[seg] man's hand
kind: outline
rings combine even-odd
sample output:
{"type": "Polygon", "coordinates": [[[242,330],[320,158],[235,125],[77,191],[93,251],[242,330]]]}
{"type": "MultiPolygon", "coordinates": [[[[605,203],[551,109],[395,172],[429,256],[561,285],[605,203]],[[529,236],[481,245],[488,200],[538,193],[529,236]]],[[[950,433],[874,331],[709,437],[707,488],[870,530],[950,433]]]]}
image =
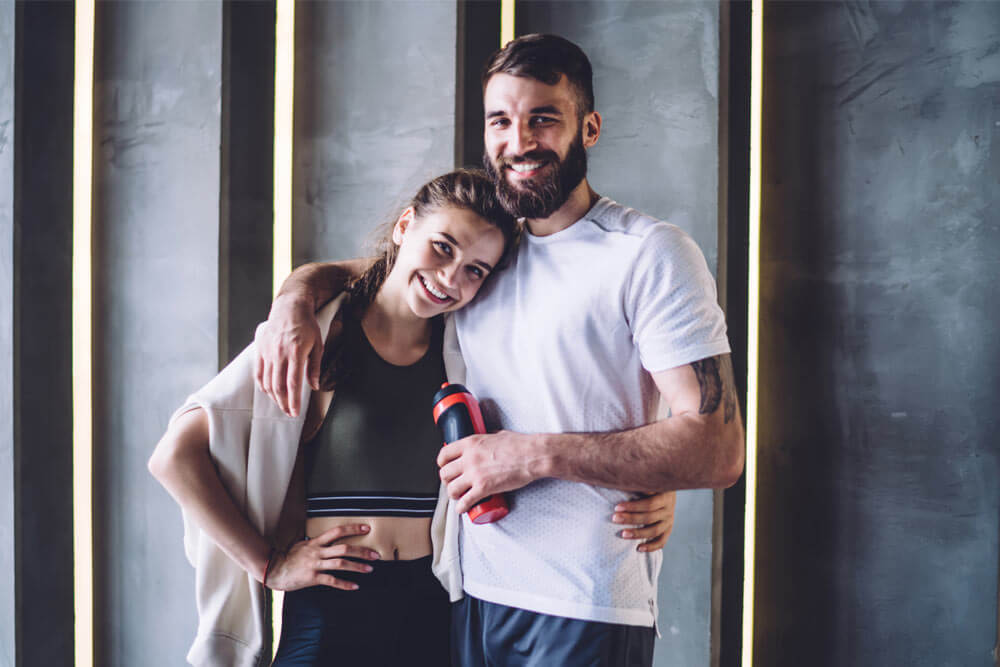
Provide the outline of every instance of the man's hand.
{"type": "Polygon", "coordinates": [[[534,436],[506,431],[501,431],[495,434],[482,434],[472,435],[444,446],[439,453],[437,460],[441,479],[446,484],[449,497],[456,501],[456,510],[460,513],[466,512],[478,502],[487,496],[520,488],[535,480],[546,476],[547,466],[533,445],[534,436]]]}
{"type": "Polygon", "coordinates": [[[274,400],[285,413],[291,416],[297,416],[300,410],[301,384],[306,373],[310,386],[315,390],[319,388],[320,369],[323,352],[323,341],[319,325],[311,303],[288,296],[278,296],[272,306],[268,320],[257,327],[255,339],[258,354],[255,364],[255,379],[260,389],[274,400]]]}
{"type": "Polygon", "coordinates": [[[676,502],[676,492],[663,492],[617,504],[611,521],[618,524],[625,524],[630,526],[619,533],[623,539],[642,540],[636,550],[642,552],[650,552],[662,549],[665,545],[673,527],[674,513],[676,502]]]}
{"type": "Polygon", "coordinates": [[[354,259],[332,263],[310,263],[297,268],[284,282],[271,308],[267,322],[259,326],[255,335],[258,357],[255,363],[255,379],[260,389],[276,401],[282,410],[291,416],[297,416],[300,409],[302,379],[305,373],[313,390],[319,389],[319,384],[323,351],[323,339],[315,314],[316,310],[346,288],[350,281],[361,275],[369,264],[369,260],[354,259]]]}

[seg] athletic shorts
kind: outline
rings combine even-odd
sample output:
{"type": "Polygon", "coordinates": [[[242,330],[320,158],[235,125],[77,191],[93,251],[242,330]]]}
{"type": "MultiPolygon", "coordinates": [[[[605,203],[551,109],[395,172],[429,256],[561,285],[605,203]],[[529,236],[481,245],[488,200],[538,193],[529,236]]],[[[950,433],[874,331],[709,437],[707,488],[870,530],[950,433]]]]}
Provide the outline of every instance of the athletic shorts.
{"type": "Polygon", "coordinates": [[[447,594],[431,571],[431,556],[411,561],[374,561],[372,573],[334,572],[335,576],[358,583],[359,590],[346,591],[325,586],[312,587],[286,593],[283,608],[281,637],[274,665],[284,667],[306,665],[327,667],[334,665],[373,667],[398,667],[406,665],[449,667],[449,602],[447,594]]]}
{"type": "Polygon", "coordinates": [[[651,667],[655,634],[653,628],[574,619],[538,613],[484,601],[467,595],[452,605],[452,662],[457,667],[651,667]]]}

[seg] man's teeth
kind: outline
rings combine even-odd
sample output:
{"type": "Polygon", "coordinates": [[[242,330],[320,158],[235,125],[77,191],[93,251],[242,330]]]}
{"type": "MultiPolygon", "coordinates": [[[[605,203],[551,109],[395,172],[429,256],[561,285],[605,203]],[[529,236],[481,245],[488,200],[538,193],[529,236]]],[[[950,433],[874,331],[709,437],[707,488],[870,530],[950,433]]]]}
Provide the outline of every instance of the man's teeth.
{"type": "Polygon", "coordinates": [[[441,292],[435,288],[427,281],[421,277],[421,281],[425,287],[432,295],[441,300],[445,300],[450,298],[446,293],[441,292]]]}
{"type": "Polygon", "coordinates": [[[524,173],[535,170],[541,167],[543,163],[515,163],[510,165],[513,170],[520,173],[524,173]]]}

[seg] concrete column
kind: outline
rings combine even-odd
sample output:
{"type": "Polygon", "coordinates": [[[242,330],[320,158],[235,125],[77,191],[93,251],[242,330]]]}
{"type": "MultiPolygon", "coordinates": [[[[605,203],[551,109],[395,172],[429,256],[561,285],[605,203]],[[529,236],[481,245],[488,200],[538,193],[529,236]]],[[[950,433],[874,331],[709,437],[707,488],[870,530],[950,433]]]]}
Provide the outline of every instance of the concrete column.
{"type": "Polygon", "coordinates": [[[97,665],[180,665],[195,634],[194,573],[183,557],[181,519],[177,505],[146,471],[146,462],[171,413],[184,397],[215,374],[218,368],[219,332],[220,139],[223,13],[221,0],[190,2],[101,2],[96,15],[94,264],[95,286],[95,493],[97,604],[97,665]]]}
{"type": "Polygon", "coordinates": [[[375,226],[396,217],[421,184],[454,167],[457,8],[455,0],[413,1],[372,0],[365,2],[299,2],[296,7],[296,83],[293,263],[358,256],[375,226]]]}
{"type": "MultiPolygon", "coordinates": [[[[589,179],[595,190],[622,203],[682,227],[698,242],[714,272],[717,259],[719,141],[718,137],[719,75],[719,7],[717,2],[626,2],[518,2],[516,15],[518,34],[543,32],[559,34],[577,43],[588,55],[594,68],[596,107],[603,115],[602,136],[589,154],[589,179]]],[[[656,642],[655,665],[709,665],[711,628],[713,493],[704,489],[679,493],[674,531],[665,550],[659,590],[661,640],[656,642]]]]}
{"type": "Polygon", "coordinates": [[[996,638],[1000,463],[996,399],[1000,389],[996,276],[1000,275],[1000,42],[1000,4],[969,2],[767,2],[764,17],[764,147],[760,332],[761,390],[754,665],[991,665],[996,638]]]}
{"type": "MultiPolygon", "coordinates": [[[[0,385],[0,571],[13,572],[15,565],[15,528],[14,385],[12,381],[14,368],[14,238],[14,157],[15,21],[15,7],[13,3],[5,3],[0,6],[0,291],[0,378],[4,378],[0,385]]],[[[12,576],[0,577],[0,667],[12,667],[15,663],[15,583],[12,576]]]]}
{"type": "Polygon", "coordinates": [[[74,623],[73,596],[71,313],[72,207],[72,136],[74,36],[74,10],[71,2],[22,2],[15,5],[15,118],[5,127],[6,145],[0,157],[13,145],[14,169],[13,317],[3,322],[13,322],[13,356],[12,383],[14,446],[14,568],[8,572],[16,591],[14,616],[3,624],[13,627],[16,665],[67,665],[73,662],[74,623]]]}

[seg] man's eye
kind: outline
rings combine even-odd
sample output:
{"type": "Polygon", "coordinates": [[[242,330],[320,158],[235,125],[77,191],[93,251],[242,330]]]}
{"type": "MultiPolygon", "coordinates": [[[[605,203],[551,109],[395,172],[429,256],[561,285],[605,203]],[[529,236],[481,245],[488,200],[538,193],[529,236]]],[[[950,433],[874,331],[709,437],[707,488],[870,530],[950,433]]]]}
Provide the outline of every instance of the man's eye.
{"type": "Polygon", "coordinates": [[[440,252],[450,257],[452,254],[452,249],[450,245],[444,242],[440,241],[434,241],[433,244],[436,249],[440,252]]]}
{"type": "Polygon", "coordinates": [[[551,117],[537,116],[533,117],[531,121],[533,125],[545,125],[550,124],[555,122],[555,119],[551,117]]]}
{"type": "Polygon", "coordinates": [[[494,128],[503,128],[509,125],[509,120],[504,118],[497,118],[490,121],[490,126],[494,128]]]}

